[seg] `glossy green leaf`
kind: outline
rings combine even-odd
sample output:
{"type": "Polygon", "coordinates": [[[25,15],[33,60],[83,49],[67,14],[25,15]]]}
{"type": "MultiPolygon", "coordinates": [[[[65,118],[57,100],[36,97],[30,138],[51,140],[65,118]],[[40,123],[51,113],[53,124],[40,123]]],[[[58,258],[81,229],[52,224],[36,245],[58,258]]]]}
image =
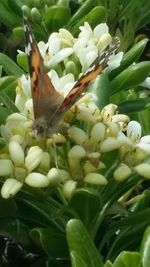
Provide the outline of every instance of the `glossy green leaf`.
{"type": "Polygon", "coordinates": [[[75,252],[82,260],[86,265],[88,267],[98,267],[102,266],[102,262],[99,254],[89,234],[81,221],[77,219],[71,219],[67,224],[66,229],[66,233],[69,247],[70,253],[75,252]]]}
{"type": "Polygon", "coordinates": [[[141,253],[142,263],[142,267],[149,267],[150,265],[150,226],[148,226],[144,233],[143,239],[141,245],[140,251],[141,253]]]}
{"type": "Polygon", "coordinates": [[[7,90],[7,88],[11,86],[12,87],[16,86],[14,87],[16,87],[17,83],[17,78],[14,76],[7,76],[0,78],[0,91],[3,90],[7,90]]]}
{"type": "Polygon", "coordinates": [[[36,245],[41,246],[43,250],[47,253],[48,257],[60,258],[64,258],[68,257],[68,247],[66,239],[64,234],[58,231],[57,229],[53,228],[33,228],[35,229],[31,230],[30,234],[36,245]]]}
{"type": "Polygon", "coordinates": [[[70,14],[70,9],[68,7],[62,6],[54,6],[47,8],[47,9],[44,15],[44,23],[49,33],[50,32],[57,31],[57,30],[65,25],[66,25],[69,20],[71,15],[70,14]]]}
{"type": "Polygon", "coordinates": [[[23,74],[24,74],[23,70],[11,59],[6,55],[2,53],[0,53],[0,63],[3,67],[4,71],[9,75],[14,75],[18,77],[19,77],[23,74]]]}
{"type": "Polygon", "coordinates": [[[135,44],[129,51],[125,53],[121,62],[121,65],[117,68],[112,71],[111,72],[109,75],[109,79],[111,80],[117,75],[120,73],[129,66],[133,63],[137,61],[140,57],[144,50],[147,44],[148,40],[147,38],[144,39],[135,44]]]}
{"type": "Polygon", "coordinates": [[[8,5],[12,11],[16,14],[20,16],[22,16],[22,8],[21,10],[22,5],[26,2],[23,0],[7,0],[8,5]]]}
{"type": "Polygon", "coordinates": [[[141,264],[141,257],[140,253],[136,252],[133,252],[123,251],[117,258],[113,264],[113,267],[134,267],[132,266],[137,267],[142,267],[141,264]]]}
{"type": "Polygon", "coordinates": [[[96,94],[95,103],[100,109],[107,105],[109,103],[110,89],[110,83],[106,74],[104,74],[104,73],[100,75],[94,82],[92,86],[93,90],[92,91],[96,94]]]}
{"type": "Polygon", "coordinates": [[[92,28],[93,28],[98,25],[98,24],[106,21],[106,9],[104,7],[100,6],[98,6],[94,7],[87,15],[83,15],[85,16],[77,22],[75,26],[70,29],[73,35],[77,35],[79,32],[79,27],[85,23],[83,22],[88,22],[92,28]]]}
{"type": "Polygon", "coordinates": [[[138,85],[144,81],[148,76],[150,71],[150,62],[140,62],[142,63],[134,64],[132,65],[122,72],[111,81],[111,90],[110,88],[111,94],[113,94],[122,90],[127,90],[133,87],[138,85]]]}
{"type": "Polygon", "coordinates": [[[18,54],[17,57],[17,62],[20,67],[26,72],[29,72],[29,68],[27,55],[25,54],[18,54]]]}
{"type": "Polygon", "coordinates": [[[7,26],[7,27],[12,28],[22,23],[22,18],[17,15],[15,14],[17,13],[13,13],[6,0],[1,0],[0,3],[0,21],[7,26]]]}
{"type": "Polygon", "coordinates": [[[87,267],[87,265],[83,260],[76,252],[77,251],[72,251],[70,254],[72,265],[72,267],[87,267]]]}
{"type": "Polygon", "coordinates": [[[150,103],[150,99],[148,98],[141,98],[139,99],[140,98],[130,101],[125,101],[118,104],[118,107],[119,113],[123,113],[127,114],[133,112],[137,112],[145,109],[148,104],[150,103]]]}
{"type": "Polygon", "coordinates": [[[71,31],[71,29],[79,20],[83,18],[83,16],[89,12],[90,12],[91,9],[97,4],[97,0],[86,0],[72,17],[69,22],[68,25],[68,26],[70,29],[71,31]]]}
{"type": "Polygon", "coordinates": [[[113,267],[113,264],[108,260],[107,260],[103,267],[113,267]]]}
{"type": "Polygon", "coordinates": [[[23,27],[16,27],[14,28],[13,29],[13,34],[19,38],[19,39],[23,39],[24,37],[24,31],[23,27]]]}
{"type": "Polygon", "coordinates": [[[88,189],[78,189],[73,195],[69,202],[69,206],[77,215],[77,217],[81,219],[84,224],[88,227],[90,226],[97,215],[98,211],[99,213],[100,205],[100,200],[98,194],[92,190],[88,189]],[[82,202],[82,206],[81,204],[82,202]]]}

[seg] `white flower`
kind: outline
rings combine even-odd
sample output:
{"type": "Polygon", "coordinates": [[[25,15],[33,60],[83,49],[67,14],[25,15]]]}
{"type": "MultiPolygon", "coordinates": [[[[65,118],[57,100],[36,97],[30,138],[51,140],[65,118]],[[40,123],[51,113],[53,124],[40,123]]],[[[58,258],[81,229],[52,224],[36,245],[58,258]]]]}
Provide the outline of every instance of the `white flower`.
{"type": "Polygon", "coordinates": [[[70,91],[73,87],[75,83],[74,75],[70,73],[63,76],[64,77],[59,78],[59,77],[56,71],[52,70],[48,73],[48,74],[51,79],[51,81],[56,90],[65,97],[67,96],[70,91]]]}
{"type": "Polygon", "coordinates": [[[47,61],[47,64],[46,64],[48,68],[53,67],[54,67],[59,63],[62,61],[63,61],[67,58],[73,53],[73,49],[71,48],[64,48],[62,49],[58,52],[55,54],[54,55],[51,59],[47,61]]]}

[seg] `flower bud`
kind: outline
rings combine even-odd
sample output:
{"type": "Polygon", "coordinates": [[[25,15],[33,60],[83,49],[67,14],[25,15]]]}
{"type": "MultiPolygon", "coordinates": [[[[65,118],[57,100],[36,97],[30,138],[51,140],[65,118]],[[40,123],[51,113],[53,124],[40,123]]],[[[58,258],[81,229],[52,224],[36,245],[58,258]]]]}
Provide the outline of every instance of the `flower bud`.
{"type": "Polygon", "coordinates": [[[118,107],[116,106],[118,105],[110,104],[106,106],[102,109],[101,113],[103,120],[104,124],[106,122],[110,122],[112,118],[112,117],[116,112],[118,107]]]}
{"type": "Polygon", "coordinates": [[[103,153],[114,150],[119,148],[120,146],[119,142],[113,137],[109,137],[103,141],[100,145],[100,152],[103,153]]]}
{"type": "Polygon", "coordinates": [[[11,160],[7,159],[0,159],[0,176],[7,176],[12,174],[13,172],[13,165],[11,160]]]}
{"type": "Polygon", "coordinates": [[[9,153],[12,160],[16,165],[23,165],[24,163],[24,151],[20,144],[14,140],[13,140],[9,142],[9,153]]]}
{"type": "Polygon", "coordinates": [[[69,137],[78,145],[84,145],[86,143],[87,139],[87,134],[81,129],[77,127],[73,126],[74,127],[70,127],[68,130],[69,137]]]}
{"type": "Polygon", "coordinates": [[[137,173],[145,178],[150,179],[150,164],[146,163],[142,163],[134,167],[134,169],[137,173]]]}
{"type": "Polygon", "coordinates": [[[68,172],[65,170],[55,168],[51,168],[47,175],[47,176],[49,180],[50,184],[56,184],[60,182],[64,182],[63,181],[71,179],[69,172],[68,172]]]}
{"type": "Polygon", "coordinates": [[[132,172],[131,170],[126,164],[122,163],[121,163],[119,167],[114,171],[114,176],[115,180],[116,180],[120,182],[121,182],[125,180],[130,176],[132,172]]]}
{"type": "Polygon", "coordinates": [[[28,174],[26,178],[25,179],[25,183],[32,187],[41,188],[47,187],[49,185],[49,181],[48,177],[40,173],[33,172],[29,174],[28,174]]]}
{"type": "Polygon", "coordinates": [[[95,124],[91,131],[90,135],[91,137],[91,139],[93,143],[97,143],[103,140],[105,136],[106,128],[104,124],[100,122],[100,123],[95,124]]]}
{"type": "Polygon", "coordinates": [[[19,167],[15,167],[14,169],[14,173],[15,177],[18,181],[24,182],[24,180],[27,175],[27,170],[24,168],[19,167]]]}
{"type": "Polygon", "coordinates": [[[97,44],[98,47],[98,50],[101,52],[102,51],[111,43],[112,39],[111,35],[108,33],[104,33],[106,34],[103,34],[100,38],[98,42],[98,46],[97,44]]]}
{"type": "Polygon", "coordinates": [[[48,171],[50,167],[50,154],[47,152],[43,152],[41,161],[39,167],[41,169],[44,171],[48,171]]]}
{"type": "Polygon", "coordinates": [[[65,69],[66,75],[67,73],[71,73],[76,77],[77,77],[78,71],[77,67],[73,61],[68,61],[65,65],[65,69]]]}
{"type": "Polygon", "coordinates": [[[23,185],[24,184],[20,182],[13,178],[8,178],[4,183],[2,186],[1,191],[1,195],[4,199],[8,199],[8,198],[12,197],[17,194],[17,193],[21,188],[23,185]]]}
{"type": "Polygon", "coordinates": [[[43,150],[37,146],[34,146],[30,148],[27,155],[25,159],[25,165],[29,172],[30,172],[36,168],[38,166],[42,159],[43,154],[43,150]]]}
{"type": "Polygon", "coordinates": [[[84,181],[84,182],[96,185],[106,185],[108,183],[105,177],[102,175],[101,174],[92,172],[93,173],[89,173],[85,176],[84,181]]]}
{"type": "Polygon", "coordinates": [[[64,185],[62,191],[63,189],[63,193],[66,199],[69,199],[75,190],[77,186],[77,182],[76,182],[72,180],[68,180],[70,181],[66,181],[64,185]]]}

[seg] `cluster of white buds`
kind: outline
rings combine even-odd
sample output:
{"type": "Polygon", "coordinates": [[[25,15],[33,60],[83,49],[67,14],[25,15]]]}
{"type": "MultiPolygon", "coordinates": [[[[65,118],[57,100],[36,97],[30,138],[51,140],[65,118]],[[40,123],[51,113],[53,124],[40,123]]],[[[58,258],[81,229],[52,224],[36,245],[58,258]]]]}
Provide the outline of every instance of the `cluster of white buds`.
{"type": "MultiPolygon", "coordinates": [[[[150,178],[150,167],[149,163],[143,163],[150,153],[150,136],[141,137],[141,127],[139,123],[135,121],[129,121],[129,117],[123,114],[117,114],[117,106],[113,104],[106,105],[101,111],[95,106],[97,112],[93,112],[90,105],[86,107],[88,114],[92,115],[94,120],[86,121],[86,112],[84,109],[85,119],[83,114],[79,119],[77,114],[77,120],[86,122],[86,130],[75,125],[70,126],[65,137],[60,134],[56,134],[51,138],[43,139],[35,139],[24,125],[27,125],[26,120],[18,122],[18,113],[15,120],[15,114],[9,116],[6,124],[2,129],[3,135],[8,142],[5,148],[1,151],[0,158],[0,175],[4,180],[1,192],[2,198],[8,198],[13,196],[20,190],[24,183],[32,187],[42,188],[50,186],[60,186],[65,197],[68,199],[77,188],[86,186],[91,183],[94,186],[105,186],[108,182],[105,176],[105,164],[103,161],[103,155],[114,150],[118,150],[118,155],[120,158],[120,163],[114,172],[114,179],[119,182],[123,181],[129,177],[134,171],[146,178],[150,178]],[[64,152],[64,144],[67,148],[64,152]]],[[[77,106],[81,112],[82,101],[77,106]]]]}
{"type": "MultiPolygon", "coordinates": [[[[117,149],[120,162],[120,164],[114,172],[114,179],[119,182],[124,181],[135,171],[146,178],[150,178],[150,164],[142,162],[147,159],[150,152],[150,136],[141,137],[141,127],[139,123],[135,121],[130,121],[128,116],[117,113],[117,106],[113,104],[109,104],[101,110],[94,103],[92,94],[85,94],[83,98],[77,102],[75,108],[77,112],[73,112],[74,107],[66,114],[65,119],[68,123],[68,130],[65,136],[57,133],[50,138],[40,139],[34,137],[30,127],[34,119],[30,83],[29,79],[23,75],[18,84],[15,104],[21,113],[14,113],[8,117],[5,125],[1,126],[1,135],[6,141],[6,145],[0,152],[0,177],[2,177],[3,183],[1,190],[1,194],[3,198],[8,198],[14,196],[22,187],[24,183],[31,187],[42,188],[53,186],[60,186],[65,198],[69,198],[77,188],[87,186],[88,184],[99,187],[107,185],[108,182],[105,173],[105,164],[103,161],[103,155],[117,149]],[[76,118],[77,123],[69,125],[70,117],[73,113],[76,118]]],[[[39,43],[39,47],[44,59],[45,64],[50,67],[51,66],[57,65],[59,70],[62,64],[58,65],[63,61],[65,69],[57,72],[53,70],[49,73],[53,84],[58,91],[64,90],[64,97],[74,85],[76,79],[88,68],[93,61],[105,48],[112,41],[106,24],[99,24],[93,31],[86,22],[76,40],[67,30],[62,29],[57,33],[52,34],[49,39],[47,44],[39,43]],[[58,74],[63,73],[60,79],[58,74]]],[[[122,56],[122,52],[116,56],[114,66],[117,67],[120,63],[122,56]],[[116,57],[118,61],[116,64],[116,57]]],[[[112,70],[113,63],[109,62],[112,70]]]]}

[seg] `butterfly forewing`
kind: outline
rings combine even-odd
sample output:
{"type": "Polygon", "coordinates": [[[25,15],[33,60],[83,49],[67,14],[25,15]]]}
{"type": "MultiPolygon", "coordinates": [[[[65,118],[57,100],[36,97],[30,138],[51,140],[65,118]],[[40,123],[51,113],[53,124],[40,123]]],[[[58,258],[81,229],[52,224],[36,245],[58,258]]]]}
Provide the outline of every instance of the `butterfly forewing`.
{"type": "Polygon", "coordinates": [[[49,122],[52,115],[56,110],[59,104],[63,101],[63,97],[57,92],[52,84],[51,80],[47,74],[44,66],[43,59],[41,55],[38,47],[31,30],[27,17],[24,14],[25,39],[26,41],[26,46],[28,57],[30,75],[32,91],[33,104],[34,114],[35,124],[41,123],[43,126],[47,127],[49,126],[49,122]]]}

